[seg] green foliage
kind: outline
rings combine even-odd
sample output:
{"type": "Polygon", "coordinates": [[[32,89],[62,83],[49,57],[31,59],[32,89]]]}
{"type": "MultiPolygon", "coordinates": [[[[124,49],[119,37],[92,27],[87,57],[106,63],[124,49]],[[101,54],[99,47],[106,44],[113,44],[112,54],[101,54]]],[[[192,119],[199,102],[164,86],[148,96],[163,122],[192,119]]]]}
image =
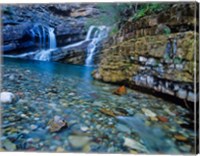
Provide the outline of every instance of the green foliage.
{"type": "Polygon", "coordinates": [[[114,25],[111,30],[109,35],[112,36],[116,34],[117,34],[118,30],[117,26],[115,25],[114,25]]]}
{"type": "Polygon", "coordinates": [[[168,8],[169,6],[168,4],[154,3],[150,3],[148,4],[144,4],[140,5],[140,7],[136,13],[132,18],[132,20],[136,20],[140,18],[145,16],[146,15],[154,13],[157,13],[168,8]]]}
{"type": "Polygon", "coordinates": [[[164,59],[167,61],[171,60],[171,59],[168,53],[167,53],[165,54],[164,55],[164,59]]]}
{"type": "Polygon", "coordinates": [[[165,34],[167,35],[171,33],[171,32],[170,28],[165,28],[164,31],[165,34]]]}
{"type": "MultiPolygon", "coordinates": [[[[117,33],[118,32],[118,28],[121,22],[122,23],[123,23],[128,20],[125,12],[128,10],[133,14],[134,10],[133,6],[137,4],[129,3],[97,3],[96,5],[97,9],[101,12],[101,15],[96,18],[89,18],[86,25],[86,29],[88,30],[89,26],[94,25],[105,25],[110,27],[111,28],[110,33],[110,35],[113,35],[117,33]]],[[[154,13],[159,12],[162,10],[167,8],[168,6],[168,4],[154,3],[146,3],[144,4],[138,4],[138,8],[137,12],[133,15],[132,14],[132,19],[135,20],[140,18],[146,15],[154,13]]],[[[166,30],[166,34],[170,34],[170,30],[166,30]]]]}
{"type": "Polygon", "coordinates": [[[181,64],[183,61],[183,59],[179,57],[176,56],[173,60],[174,64],[181,64]]]}
{"type": "Polygon", "coordinates": [[[169,27],[165,27],[164,30],[164,34],[167,36],[169,36],[171,32],[170,28],[169,27]]]}
{"type": "Polygon", "coordinates": [[[155,61],[155,65],[153,66],[158,67],[160,62],[161,61],[157,60],[155,61]]]}
{"type": "Polygon", "coordinates": [[[122,13],[123,13],[125,9],[130,7],[130,4],[128,3],[97,3],[96,7],[102,12],[101,16],[100,16],[97,18],[88,19],[86,27],[87,30],[91,25],[105,25],[111,27],[110,34],[111,35],[113,35],[117,33],[118,31],[118,25],[123,19],[122,13]]]}

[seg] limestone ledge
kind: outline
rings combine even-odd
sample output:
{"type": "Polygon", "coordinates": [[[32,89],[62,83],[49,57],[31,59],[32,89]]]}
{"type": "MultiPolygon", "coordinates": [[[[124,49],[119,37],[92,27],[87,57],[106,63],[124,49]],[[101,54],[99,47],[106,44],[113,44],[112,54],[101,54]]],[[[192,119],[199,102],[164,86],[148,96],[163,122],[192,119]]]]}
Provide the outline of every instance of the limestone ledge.
{"type": "MultiPolygon", "coordinates": [[[[171,95],[180,99],[186,100],[191,102],[195,102],[196,97],[198,97],[198,93],[194,95],[194,83],[190,82],[186,82],[176,81],[172,80],[178,75],[174,74],[173,75],[173,76],[169,74],[168,76],[167,73],[165,78],[161,77],[158,76],[160,75],[153,74],[153,72],[149,74],[143,74],[142,72],[138,72],[130,71],[129,73],[125,71],[121,70],[112,70],[98,69],[93,72],[93,77],[96,79],[101,80],[105,82],[116,83],[123,83],[125,82],[129,84],[147,88],[150,89],[166,94],[171,95]]],[[[181,75],[177,78],[180,79],[184,79],[186,75],[181,75]]]]}
{"type": "MultiPolygon", "coordinates": [[[[194,59],[195,44],[197,43],[197,50],[198,48],[198,42],[195,42],[194,37],[195,39],[195,33],[192,31],[187,31],[189,32],[176,33],[168,35],[144,36],[146,37],[133,38],[127,41],[121,42],[110,47],[105,49],[105,54],[106,52],[107,51],[112,52],[116,52],[116,55],[129,55],[134,57],[139,55],[150,56],[158,58],[163,58],[164,55],[166,50],[166,43],[168,42],[169,38],[176,41],[176,55],[181,58],[189,61],[193,61],[194,59]]],[[[196,33],[196,37],[198,38],[200,33],[196,33]]]]}
{"type": "Polygon", "coordinates": [[[185,3],[183,4],[175,4],[170,8],[168,10],[164,10],[164,11],[157,14],[153,14],[148,16],[145,16],[135,21],[129,20],[122,26],[121,27],[118,33],[109,39],[109,42],[107,46],[112,45],[135,38],[146,36],[152,36],[162,34],[175,33],[189,31],[194,31],[195,26],[198,27],[198,18],[195,17],[195,9],[198,14],[198,9],[197,11],[195,7],[195,3],[185,3]]]}
{"type": "MultiPolygon", "coordinates": [[[[147,88],[182,99],[192,102],[196,101],[195,100],[194,87],[194,80],[195,70],[199,66],[198,62],[194,61],[195,42],[194,37],[194,32],[188,31],[189,32],[177,33],[171,34],[170,36],[162,35],[141,37],[136,39],[131,39],[127,41],[122,42],[103,50],[103,54],[101,56],[101,61],[97,70],[93,72],[93,76],[97,79],[106,82],[117,83],[121,83],[128,82],[128,83],[147,88]],[[170,44],[173,47],[174,51],[167,51],[167,48],[170,44]],[[172,41],[176,40],[176,46],[173,45],[174,42],[169,43],[170,39],[172,41]],[[167,57],[166,56],[167,53],[172,53],[173,56],[167,57]]],[[[197,74],[200,71],[196,70],[197,74]]]]}

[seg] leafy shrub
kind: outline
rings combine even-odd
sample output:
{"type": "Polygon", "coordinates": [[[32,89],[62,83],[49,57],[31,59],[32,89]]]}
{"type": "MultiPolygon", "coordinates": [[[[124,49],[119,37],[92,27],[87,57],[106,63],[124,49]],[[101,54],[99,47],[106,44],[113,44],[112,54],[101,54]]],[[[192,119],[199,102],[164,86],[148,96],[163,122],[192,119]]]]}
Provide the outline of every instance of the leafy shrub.
{"type": "Polygon", "coordinates": [[[135,14],[133,15],[132,20],[136,20],[140,18],[145,16],[146,15],[154,13],[157,13],[163,10],[166,10],[169,6],[169,4],[153,3],[149,3],[147,4],[141,4],[139,8],[135,14]]]}
{"type": "MultiPolygon", "coordinates": [[[[87,30],[91,25],[105,25],[111,27],[110,35],[113,35],[117,33],[121,23],[123,23],[128,20],[128,17],[125,15],[127,10],[129,10],[130,11],[132,20],[136,20],[146,15],[154,13],[159,12],[167,8],[168,8],[169,4],[153,3],[144,4],[138,3],[97,3],[96,5],[97,9],[99,9],[101,13],[101,15],[97,18],[92,18],[88,19],[86,27],[87,30]],[[133,8],[138,5],[137,9],[133,8]]],[[[166,30],[166,34],[170,34],[169,30],[166,30]]]]}

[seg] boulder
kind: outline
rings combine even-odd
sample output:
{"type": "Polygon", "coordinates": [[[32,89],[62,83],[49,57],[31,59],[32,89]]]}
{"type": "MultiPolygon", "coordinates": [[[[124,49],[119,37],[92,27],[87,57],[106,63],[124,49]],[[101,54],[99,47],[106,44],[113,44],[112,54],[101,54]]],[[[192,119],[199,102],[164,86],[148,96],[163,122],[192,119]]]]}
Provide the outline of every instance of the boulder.
{"type": "Polygon", "coordinates": [[[50,132],[57,132],[61,130],[63,128],[68,126],[66,122],[62,119],[62,117],[55,115],[57,116],[53,116],[55,117],[49,121],[48,124],[50,128],[50,132]]]}
{"type": "Polygon", "coordinates": [[[15,99],[15,95],[13,93],[9,92],[1,92],[0,97],[0,102],[3,103],[8,104],[12,103],[15,99]]]}
{"type": "Polygon", "coordinates": [[[183,89],[179,89],[177,93],[177,96],[182,99],[186,99],[187,95],[187,91],[183,89]]]}

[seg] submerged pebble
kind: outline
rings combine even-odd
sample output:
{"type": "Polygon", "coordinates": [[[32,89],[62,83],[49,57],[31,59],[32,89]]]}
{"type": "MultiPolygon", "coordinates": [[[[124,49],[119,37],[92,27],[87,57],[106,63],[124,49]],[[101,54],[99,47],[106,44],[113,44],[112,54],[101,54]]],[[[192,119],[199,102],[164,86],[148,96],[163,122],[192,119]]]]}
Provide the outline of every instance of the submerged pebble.
{"type": "MultiPolygon", "coordinates": [[[[19,150],[63,152],[69,151],[70,152],[76,151],[80,152],[96,152],[139,153],[148,153],[147,146],[153,151],[157,151],[161,153],[165,153],[174,151],[192,153],[192,141],[195,137],[194,133],[189,130],[182,128],[180,130],[180,124],[190,122],[182,116],[189,112],[185,109],[174,104],[155,97],[137,92],[133,90],[128,90],[128,94],[123,94],[123,96],[117,96],[111,93],[117,87],[115,86],[96,81],[88,81],[84,81],[82,77],[70,74],[62,75],[55,72],[53,74],[43,71],[39,71],[33,67],[28,67],[24,70],[21,63],[16,69],[16,63],[15,66],[9,66],[4,69],[5,74],[14,72],[23,75],[23,79],[18,79],[19,83],[14,83],[15,81],[10,86],[10,80],[4,79],[2,86],[3,90],[10,91],[20,98],[15,105],[11,103],[10,105],[3,105],[2,119],[3,149],[10,151],[19,150]],[[129,123],[130,125],[119,122],[115,119],[122,115],[125,122],[129,123]],[[140,118],[142,123],[136,122],[131,123],[128,119],[136,119],[136,117],[140,118]],[[169,139],[172,148],[168,148],[166,143],[169,139]],[[167,149],[159,147],[162,144],[166,145],[167,149]],[[156,136],[160,136],[158,144],[156,141],[156,136]],[[68,128],[64,128],[67,122],[68,128]],[[163,135],[158,130],[158,126],[163,135]],[[26,70],[32,68],[34,70],[26,70]],[[49,120],[51,121],[48,125],[49,120]]],[[[60,68],[55,69],[60,71],[60,68]]]]}
{"type": "Polygon", "coordinates": [[[91,139],[90,137],[86,136],[80,136],[72,135],[74,136],[69,136],[68,139],[70,145],[75,148],[81,148],[87,144],[88,144],[91,139]]]}
{"type": "Polygon", "coordinates": [[[7,139],[3,141],[2,144],[2,145],[6,150],[11,151],[15,151],[17,149],[15,144],[10,141],[10,140],[7,139]]]}

